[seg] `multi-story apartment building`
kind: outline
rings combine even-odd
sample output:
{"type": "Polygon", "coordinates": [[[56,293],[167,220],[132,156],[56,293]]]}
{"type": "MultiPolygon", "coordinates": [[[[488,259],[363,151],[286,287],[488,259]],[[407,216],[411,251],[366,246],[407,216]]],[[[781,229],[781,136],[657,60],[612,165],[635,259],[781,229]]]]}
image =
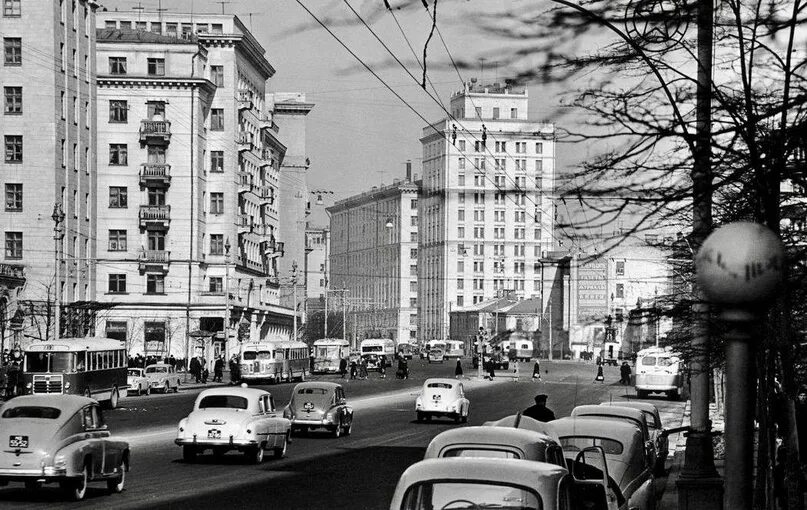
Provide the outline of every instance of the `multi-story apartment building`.
{"type": "MultiPolygon", "coordinates": [[[[4,147],[2,166],[2,184],[5,194],[5,208],[0,220],[5,246],[0,308],[6,317],[15,316],[16,339],[54,338],[55,297],[62,301],[61,334],[81,335],[92,332],[92,307],[83,306],[95,298],[94,277],[95,240],[96,236],[94,191],[95,183],[95,94],[94,67],[96,2],[89,0],[3,0],[0,21],[4,50],[3,71],[0,75],[5,105],[1,124],[4,147]],[[56,259],[61,260],[57,277],[56,259]]],[[[3,325],[3,336],[9,333],[3,325]]]]}
{"type": "Polygon", "coordinates": [[[306,242],[307,256],[304,268],[305,278],[305,295],[307,297],[306,312],[320,309],[319,303],[324,300],[328,279],[328,261],[330,250],[330,231],[328,227],[321,227],[310,225],[306,227],[306,242]]]}
{"type": "Polygon", "coordinates": [[[450,106],[452,117],[436,122],[423,129],[423,196],[420,202],[419,279],[418,296],[421,339],[441,338],[448,333],[448,314],[450,309],[476,303],[508,292],[519,298],[542,295],[543,286],[537,260],[554,245],[553,218],[553,194],[555,174],[555,125],[529,120],[527,91],[497,86],[484,87],[472,82],[452,96],[450,106]]]}
{"type": "Polygon", "coordinates": [[[397,341],[417,338],[418,280],[419,182],[412,181],[410,170],[406,180],[384,186],[338,201],[327,209],[331,214],[331,237],[328,273],[330,289],[345,289],[352,304],[348,317],[348,333],[354,341],[369,337],[386,337],[397,341]]]}
{"type": "Polygon", "coordinates": [[[102,40],[98,53],[99,83],[104,96],[99,101],[99,122],[105,123],[104,139],[99,141],[103,164],[99,167],[99,211],[100,235],[105,247],[104,267],[99,267],[99,295],[116,305],[100,327],[110,335],[131,338],[133,348],[183,357],[201,346],[208,360],[219,354],[238,352],[238,339],[289,338],[292,321],[291,310],[279,306],[277,259],[283,253],[277,237],[279,169],[287,148],[277,139],[278,129],[265,105],[266,81],[275,73],[262,48],[237,17],[224,15],[100,12],[97,21],[102,40]]]}

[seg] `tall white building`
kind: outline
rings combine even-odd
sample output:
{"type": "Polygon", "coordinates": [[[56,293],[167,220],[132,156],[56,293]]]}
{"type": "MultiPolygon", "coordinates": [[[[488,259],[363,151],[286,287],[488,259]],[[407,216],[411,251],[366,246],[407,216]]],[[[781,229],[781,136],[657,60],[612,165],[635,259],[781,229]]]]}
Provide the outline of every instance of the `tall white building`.
{"type": "Polygon", "coordinates": [[[115,304],[99,326],[107,335],[127,338],[133,351],[186,356],[201,348],[209,361],[216,355],[237,353],[240,340],[290,337],[292,322],[291,310],[279,305],[277,258],[282,255],[278,234],[278,206],[279,168],[286,151],[265,101],[267,80],[275,73],[262,48],[237,17],[222,15],[104,12],[99,14],[98,82],[103,97],[99,97],[98,122],[103,124],[98,188],[99,248],[98,291],[102,301],[115,304]]]}
{"type": "Polygon", "coordinates": [[[423,151],[423,188],[420,202],[419,275],[418,292],[420,339],[442,338],[448,334],[448,314],[452,308],[458,308],[508,293],[520,298],[544,295],[539,260],[554,244],[553,220],[554,212],[553,196],[555,176],[555,129],[553,124],[529,120],[527,91],[497,86],[482,86],[472,82],[452,96],[450,110],[454,119],[446,118],[424,128],[421,140],[423,151]]]}

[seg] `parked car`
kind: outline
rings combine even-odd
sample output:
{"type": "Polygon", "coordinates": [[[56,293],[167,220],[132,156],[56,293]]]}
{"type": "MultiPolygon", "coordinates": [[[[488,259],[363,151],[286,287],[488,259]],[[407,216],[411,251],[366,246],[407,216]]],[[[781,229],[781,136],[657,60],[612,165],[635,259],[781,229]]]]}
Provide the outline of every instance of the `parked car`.
{"type": "Polygon", "coordinates": [[[140,368],[129,368],[127,372],[127,383],[128,385],[127,394],[144,395],[142,394],[150,395],[151,383],[144,373],[144,369],[140,368]]]}
{"type": "Polygon", "coordinates": [[[542,434],[559,443],[559,438],[551,423],[542,422],[518,413],[518,414],[507,416],[498,420],[484,422],[483,425],[493,427],[504,427],[528,430],[542,434]]]}
{"type": "Polygon", "coordinates": [[[145,367],[145,376],[149,379],[151,390],[166,393],[172,391],[177,393],[180,383],[180,376],[176,372],[174,367],[166,363],[157,363],[145,367]]]}
{"type": "Polygon", "coordinates": [[[656,449],[654,440],[651,438],[648,425],[644,414],[638,409],[614,405],[610,406],[588,405],[583,405],[573,408],[571,415],[573,417],[583,417],[583,416],[622,421],[632,424],[640,429],[645,445],[645,451],[648,458],[648,463],[652,466],[656,466],[658,455],[656,449]]]}
{"type": "Polygon", "coordinates": [[[432,378],[425,381],[421,392],[416,399],[415,408],[418,421],[429,420],[433,417],[439,417],[444,416],[451,417],[457,422],[467,422],[470,404],[469,400],[465,397],[463,384],[454,379],[440,378],[432,378]]]}
{"type": "Polygon", "coordinates": [[[258,464],[264,460],[264,451],[271,450],[277,459],[285,456],[290,435],[291,421],[278,414],[272,395],[268,391],[243,386],[239,387],[222,387],[204,390],[197,396],[192,412],[179,423],[177,436],[175,443],[183,448],[183,459],[187,462],[193,462],[197,455],[211,449],[214,455],[221,456],[231,450],[242,452],[251,462],[258,464]]]}
{"type": "Polygon", "coordinates": [[[106,482],[109,492],[118,493],[124,489],[126,474],[130,466],[130,450],[127,442],[113,439],[104,421],[100,406],[96,400],[81,396],[61,394],[20,396],[7,402],[0,407],[0,428],[3,432],[3,440],[8,437],[8,447],[0,449],[0,486],[13,482],[24,482],[27,489],[37,489],[43,483],[57,482],[71,500],[82,500],[85,496],[89,482],[106,482]]]}
{"type": "Polygon", "coordinates": [[[328,382],[307,382],[296,385],[292,392],[290,401],[283,414],[291,423],[291,433],[302,432],[313,429],[326,429],[335,437],[340,437],[341,434],[350,435],[352,431],[353,413],[352,407],[348,405],[343,387],[339,384],[328,382]]]}
{"type": "Polygon", "coordinates": [[[656,455],[656,461],[654,467],[654,472],[656,476],[664,476],[666,469],[665,463],[669,453],[669,441],[668,434],[663,427],[658,408],[654,404],[632,400],[630,401],[606,402],[599,405],[610,406],[628,407],[640,410],[645,416],[650,438],[655,447],[656,455]]]}
{"type": "Polygon", "coordinates": [[[534,510],[565,510],[589,508],[614,510],[618,509],[616,501],[610,501],[601,481],[590,479],[576,480],[566,468],[552,464],[527,460],[479,458],[440,458],[423,460],[412,465],[400,476],[389,510],[474,510],[485,509],[534,510]]]}
{"type": "Polygon", "coordinates": [[[429,443],[424,458],[469,457],[522,459],[545,462],[563,467],[567,467],[562,448],[559,442],[544,434],[525,429],[484,426],[474,426],[451,429],[439,434],[429,443]]]}
{"type": "Polygon", "coordinates": [[[567,417],[552,421],[552,425],[559,437],[567,460],[575,458],[578,452],[588,447],[599,446],[604,450],[609,475],[616,483],[627,503],[627,507],[639,510],[651,510],[656,508],[656,498],[652,468],[645,453],[644,441],[640,429],[633,424],[607,419],[592,417],[567,417]]]}

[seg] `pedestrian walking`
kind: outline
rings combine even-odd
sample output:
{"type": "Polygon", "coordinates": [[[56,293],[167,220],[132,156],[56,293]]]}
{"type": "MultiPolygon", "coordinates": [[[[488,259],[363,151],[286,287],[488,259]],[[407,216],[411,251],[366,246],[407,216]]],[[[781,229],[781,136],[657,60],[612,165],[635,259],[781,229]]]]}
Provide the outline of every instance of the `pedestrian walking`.
{"type": "Polygon", "coordinates": [[[364,380],[368,379],[368,363],[366,358],[363,358],[359,366],[359,379],[364,380]]]}
{"type": "Polygon", "coordinates": [[[597,368],[597,374],[595,377],[594,382],[599,382],[604,383],[604,378],[603,369],[602,365],[598,365],[597,368]]]}
{"type": "Polygon", "coordinates": [[[224,362],[221,354],[216,360],[214,364],[214,375],[213,382],[222,382],[224,362]]]}
{"type": "Polygon", "coordinates": [[[230,375],[230,384],[237,384],[240,378],[240,368],[238,356],[234,354],[231,358],[229,363],[230,375]]]}
{"type": "Polygon", "coordinates": [[[529,417],[542,422],[548,422],[556,419],[553,411],[546,406],[548,395],[544,394],[539,394],[534,397],[535,404],[529,407],[522,412],[522,415],[529,417]]]}
{"type": "Polygon", "coordinates": [[[205,384],[206,384],[209,376],[209,370],[205,367],[202,372],[202,383],[205,384]]]}
{"type": "Polygon", "coordinates": [[[341,358],[340,360],[339,367],[339,371],[341,375],[341,378],[344,379],[346,375],[347,371],[347,359],[345,358],[341,358]]]}
{"type": "Polygon", "coordinates": [[[378,363],[379,370],[380,376],[381,379],[385,379],[386,375],[387,361],[385,356],[381,356],[378,363]]]}
{"type": "Polygon", "coordinates": [[[533,367],[532,376],[532,380],[540,382],[542,380],[540,368],[540,364],[539,360],[536,359],[536,360],[533,367]]]}
{"type": "Polygon", "coordinates": [[[199,383],[201,380],[201,366],[200,362],[199,357],[193,357],[190,362],[190,372],[194,378],[196,383],[199,383]]]}
{"type": "Polygon", "coordinates": [[[455,370],[455,377],[459,379],[463,376],[463,370],[460,359],[458,358],[456,363],[455,370]]]}
{"type": "Polygon", "coordinates": [[[631,369],[627,362],[628,361],[623,361],[622,366],[621,364],[620,371],[621,377],[620,382],[624,385],[629,385],[630,383],[631,369]]]}
{"type": "Polygon", "coordinates": [[[358,372],[357,368],[357,364],[355,360],[350,361],[350,379],[354,381],[357,377],[357,372],[358,372]]]}
{"type": "Polygon", "coordinates": [[[492,358],[488,362],[488,376],[491,381],[494,379],[495,375],[495,364],[492,358]]]}

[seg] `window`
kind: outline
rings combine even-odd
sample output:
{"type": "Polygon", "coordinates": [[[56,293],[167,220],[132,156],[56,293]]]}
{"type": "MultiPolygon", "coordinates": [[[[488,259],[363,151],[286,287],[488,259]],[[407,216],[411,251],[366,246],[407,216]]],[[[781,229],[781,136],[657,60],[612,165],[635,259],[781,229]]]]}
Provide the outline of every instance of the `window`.
{"type": "Polygon", "coordinates": [[[147,162],[150,164],[161,165],[166,163],[166,151],[164,146],[148,146],[147,153],[147,162]]]}
{"type": "Polygon", "coordinates": [[[128,165],[128,149],[126,144],[109,144],[109,165],[125,166],[128,165]]]}
{"type": "Polygon", "coordinates": [[[458,160],[458,169],[462,170],[465,169],[465,158],[461,157],[458,160]]]}
{"type": "Polygon", "coordinates": [[[214,192],[210,194],[210,214],[224,214],[224,194],[220,192],[214,192]]]}
{"type": "Polygon", "coordinates": [[[213,23],[211,26],[211,32],[215,34],[222,34],[223,32],[223,25],[221,24],[213,23]]]}
{"type": "Polygon", "coordinates": [[[4,113],[14,115],[22,114],[23,110],[22,95],[22,87],[11,86],[13,87],[4,87],[5,106],[4,113]]]}
{"type": "Polygon", "coordinates": [[[21,45],[21,38],[12,38],[8,37],[4,39],[4,62],[6,66],[17,66],[22,64],[21,45]]]}
{"type": "Polygon", "coordinates": [[[18,212],[23,210],[23,184],[16,183],[14,184],[5,184],[5,190],[6,200],[5,211],[18,212]]]}
{"type": "Polygon", "coordinates": [[[60,68],[62,72],[65,70],[65,66],[66,66],[65,60],[64,43],[60,43],[60,68]]]}
{"type": "Polygon", "coordinates": [[[178,29],[178,27],[177,23],[166,23],[166,34],[169,36],[176,37],[178,32],[177,27],[178,29]]]}
{"type": "Polygon", "coordinates": [[[23,159],[23,140],[22,135],[5,135],[5,163],[22,163],[23,159]]]}
{"type": "Polygon", "coordinates": [[[126,57],[109,57],[109,70],[110,74],[117,75],[122,75],[127,73],[127,61],[126,57]]]}
{"type": "Polygon", "coordinates": [[[147,101],[147,117],[152,120],[163,120],[165,117],[165,101],[147,101]]]}
{"type": "Polygon", "coordinates": [[[145,277],[147,278],[146,285],[146,294],[164,294],[164,275],[160,274],[149,274],[145,277]]]}
{"type": "Polygon", "coordinates": [[[60,143],[61,164],[62,168],[66,166],[67,155],[66,148],[66,143],[65,139],[62,139],[60,143]]]}
{"type": "Polygon", "coordinates": [[[210,115],[210,129],[214,131],[224,131],[224,110],[220,108],[212,108],[210,115]]]}
{"type": "Polygon", "coordinates": [[[458,192],[458,203],[464,203],[465,201],[465,194],[464,192],[460,192],[459,194],[458,192]]]}
{"type": "Polygon", "coordinates": [[[410,241],[413,242],[417,242],[418,240],[418,233],[416,232],[410,232],[410,241]]]}
{"type": "Polygon", "coordinates": [[[466,142],[465,140],[461,140],[458,142],[459,150],[463,152],[466,150],[466,142]]]}
{"type": "Polygon", "coordinates": [[[128,104],[126,100],[109,100],[109,122],[113,122],[124,123],[128,122],[128,104]]]}
{"type": "Polygon", "coordinates": [[[212,65],[210,68],[211,81],[218,87],[224,87],[224,70],[223,66],[219,65],[212,65]]]}
{"type": "Polygon", "coordinates": [[[156,22],[152,22],[151,25],[151,32],[158,34],[162,34],[162,23],[156,22]]]}
{"type": "Polygon", "coordinates": [[[465,175],[463,174],[458,174],[457,179],[458,177],[458,186],[465,186],[465,175]]]}
{"type": "Polygon", "coordinates": [[[465,211],[464,209],[460,209],[456,212],[458,212],[458,221],[465,221],[465,211]]]}
{"type": "Polygon", "coordinates": [[[210,171],[213,172],[220,173],[224,171],[224,151],[215,150],[217,151],[211,151],[211,156],[210,171]]]}
{"type": "Polygon", "coordinates": [[[78,102],[78,98],[75,96],[73,96],[73,112],[74,116],[73,121],[74,125],[78,125],[78,120],[80,116],[79,111],[78,102]]]}
{"type": "Polygon", "coordinates": [[[417,226],[418,224],[418,217],[416,216],[412,216],[410,219],[410,225],[413,226],[417,226]]]}
{"type": "Polygon", "coordinates": [[[418,249],[416,248],[411,248],[410,251],[410,258],[415,259],[417,259],[418,255],[418,249]]]}
{"type": "Polygon", "coordinates": [[[85,220],[89,220],[90,218],[90,197],[89,193],[85,193],[84,207],[85,211],[85,220]]]}
{"type": "Polygon", "coordinates": [[[126,293],[126,274],[108,274],[108,293],[126,293]]]}
{"type": "Polygon", "coordinates": [[[79,157],[79,151],[78,146],[77,144],[73,144],[73,167],[74,171],[78,171],[79,157]]]}
{"type": "Polygon", "coordinates": [[[147,29],[147,22],[143,21],[137,21],[136,24],[136,29],[139,30],[146,31],[147,29]]]}
{"type": "Polygon", "coordinates": [[[417,264],[412,264],[414,265],[410,265],[410,276],[417,276],[418,272],[418,268],[417,264]]]}
{"type": "Polygon", "coordinates": [[[21,0],[3,0],[3,17],[21,17],[21,0]]]}
{"type": "Polygon", "coordinates": [[[165,76],[165,58],[147,58],[147,71],[148,75],[153,76],[165,76]]]}
{"type": "Polygon", "coordinates": [[[210,234],[210,255],[224,255],[224,243],[223,234],[210,234]]]}
{"type": "Polygon", "coordinates": [[[458,295],[456,299],[457,306],[459,307],[463,307],[464,305],[464,296],[460,296],[458,295]]]}
{"type": "Polygon", "coordinates": [[[159,188],[147,188],[147,201],[149,206],[162,206],[166,205],[166,190],[159,188]]]}
{"type": "Polygon", "coordinates": [[[113,229],[115,230],[109,230],[109,236],[108,251],[127,251],[127,230],[113,229]]]}
{"type": "Polygon", "coordinates": [[[412,281],[411,283],[410,281],[410,292],[417,292],[417,282],[412,281]]]}
{"type": "Polygon", "coordinates": [[[61,90],[60,95],[60,106],[61,118],[63,121],[66,117],[66,109],[65,96],[65,92],[61,90]]]}
{"type": "Polygon", "coordinates": [[[515,142],[516,152],[517,153],[526,153],[526,142],[515,142]]]}
{"type": "Polygon", "coordinates": [[[6,232],[5,237],[5,259],[22,259],[23,241],[23,232],[6,232]]]}
{"type": "Polygon", "coordinates": [[[457,230],[457,237],[460,239],[464,239],[465,237],[465,227],[460,226],[457,230]]]}
{"type": "Polygon", "coordinates": [[[223,277],[210,277],[209,282],[209,292],[219,294],[223,293],[223,277]]]}
{"type": "Polygon", "coordinates": [[[108,29],[116,29],[117,27],[116,21],[114,20],[106,20],[105,23],[105,28],[108,29]]]}
{"type": "Polygon", "coordinates": [[[511,108],[510,111],[510,118],[512,119],[516,119],[518,116],[518,112],[517,108],[511,108]]]}
{"type": "Polygon", "coordinates": [[[462,260],[458,260],[457,263],[457,272],[459,273],[463,273],[464,271],[464,261],[462,260]]]}
{"type": "Polygon", "coordinates": [[[75,49],[72,51],[73,73],[74,77],[78,77],[78,70],[79,66],[78,59],[78,55],[75,49]]]}
{"type": "Polygon", "coordinates": [[[493,119],[498,119],[500,116],[500,108],[496,107],[494,107],[493,110],[493,119]]]}
{"type": "Polygon", "coordinates": [[[109,189],[109,208],[128,208],[128,191],[127,187],[123,187],[111,186],[109,189]]]}
{"type": "Polygon", "coordinates": [[[624,298],[624,284],[620,283],[616,284],[616,298],[624,298]]]}
{"type": "Polygon", "coordinates": [[[625,261],[617,261],[616,264],[616,275],[619,276],[624,276],[625,272],[625,261]]]}
{"type": "Polygon", "coordinates": [[[457,290],[463,290],[464,288],[464,279],[460,278],[459,277],[456,281],[456,284],[457,290]]]}
{"type": "Polygon", "coordinates": [[[541,142],[536,142],[535,145],[535,150],[536,154],[542,154],[543,152],[543,143],[541,142]]]}
{"type": "Polygon", "coordinates": [[[418,207],[418,203],[417,199],[411,199],[410,206],[411,209],[417,209],[418,207]]]}

